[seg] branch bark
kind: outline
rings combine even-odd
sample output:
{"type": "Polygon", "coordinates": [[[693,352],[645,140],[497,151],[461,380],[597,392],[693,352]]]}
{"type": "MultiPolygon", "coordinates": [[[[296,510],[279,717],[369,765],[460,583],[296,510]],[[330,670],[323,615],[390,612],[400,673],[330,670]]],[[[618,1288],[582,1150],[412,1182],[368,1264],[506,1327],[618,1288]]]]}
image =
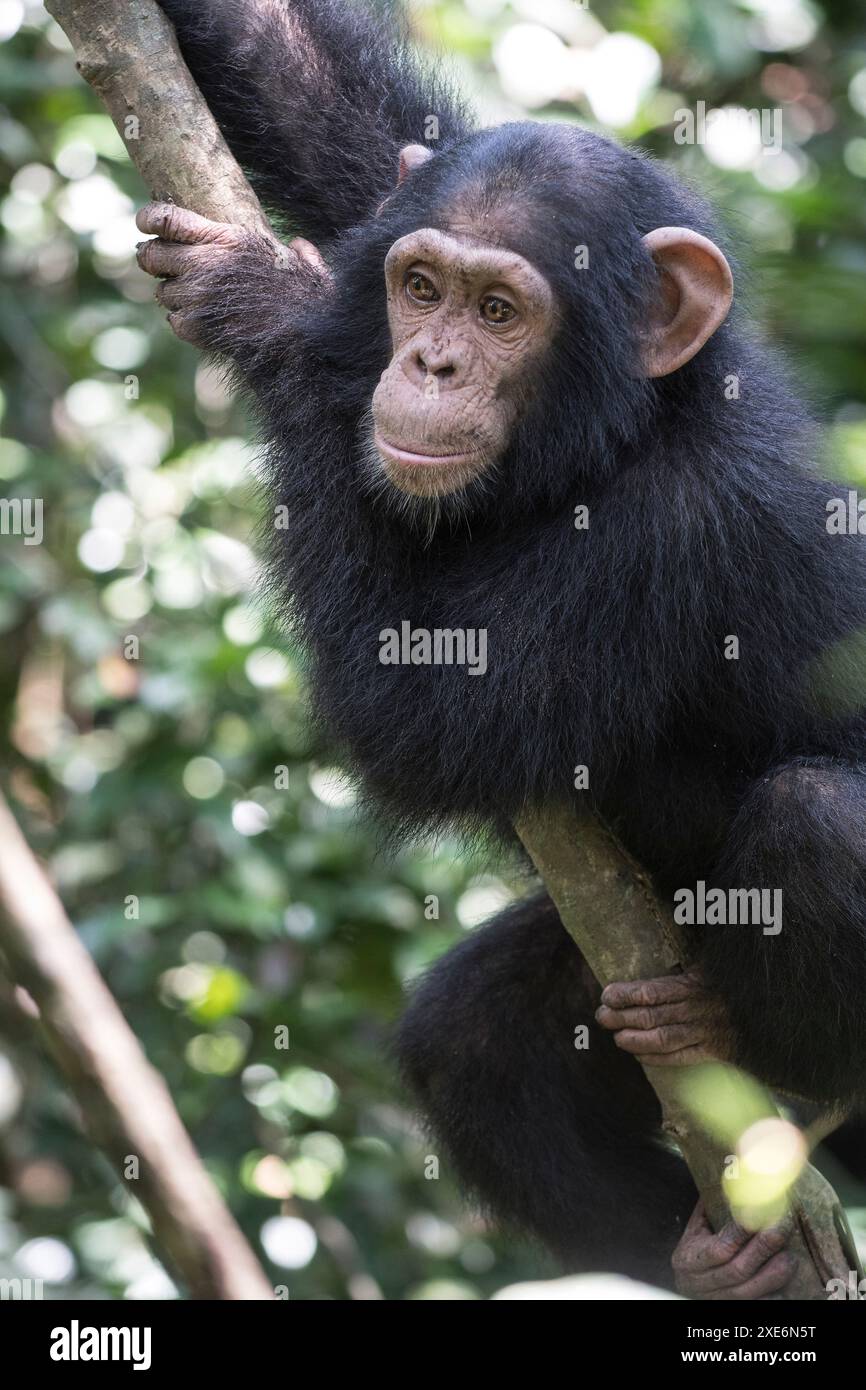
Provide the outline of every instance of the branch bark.
{"type": "Polygon", "coordinates": [[[269,233],[269,226],[257,198],[225,142],[212,115],[179,52],[172,27],[154,0],[46,0],[46,8],[71,40],[78,69],[109,112],[131,158],[155,200],[172,201],[217,221],[230,221],[269,233]]]}
{"type": "MultiPolygon", "coordinates": [[[[617,980],[651,978],[666,974],[689,962],[686,943],[672,917],[654,894],[648,876],[598,820],[579,817],[568,809],[525,817],[517,826],[518,834],[550,893],[565,926],[602,986],[617,980]]],[[[797,1271],[781,1298],[785,1300],[826,1300],[828,1279],[847,1279],[849,1270],[858,1270],[858,1260],[843,1209],[831,1185],[810,1165],[797,1182],[792,1201],[793,1232],[791,1249],[797,1257],[797,1271]]],[[[681,1075],[674,1069],[644,1068],[662,1106],[663,1128],[680,1148],[705,1203],[712,1226],[718,1231],[730,1214],[720,1185],[728,1150],[702,1130],[681,1096],[681,1075]]],[[[774,1110],[772,1098],[767,1094],[767,1111],[774,1110]]]]}
{"type": "Polygon", "coordinates": [[[14,980],[26,989],[38,1006],[44,1040],[79,1102],[89,1132],[122,1174],[137,1157],[139,1173],[131,1188],[151,1217],[155,1238],[195,1299],[242,1300],[273,1299],[273,1289],[197,1156],[174,1107],[164,1080],[152,1067],[66,915],[58,897],[23,836],[5,800],[0,795],[0,946],[14,980]]]}

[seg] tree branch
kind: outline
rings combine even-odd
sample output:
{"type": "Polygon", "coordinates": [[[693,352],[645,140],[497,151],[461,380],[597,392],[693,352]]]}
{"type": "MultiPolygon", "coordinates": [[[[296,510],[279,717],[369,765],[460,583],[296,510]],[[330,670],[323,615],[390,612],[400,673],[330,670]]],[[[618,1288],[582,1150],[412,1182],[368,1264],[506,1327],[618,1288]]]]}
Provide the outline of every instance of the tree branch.
{"type": "Polygon", "coordinates": [[[79,70],[109,112],[131,158],[154,199],[172,201],[212,219],[233,222],[267,232],[271,231],[257,198],[225,142],[212,115],[179,52],[173,28],[154,0],[46,0],[46,7],[71,40],[79,70]]]}
{"type": "Polygon", "coordinates": [[[123,1174],[132,1158],[138,1158],[138,1178],[129,1185],[151,1217],[155,1237],[194,1298],[242,1300],[273,1299],[272,1287],[202,1165],[179,1118],[162,1077],[153,1069],[66,915],[58,896],[29,848],[5,800],[0,795],[0,947],[16,982],[25,988],[39,1007],[41,1028],[48,1047],[79,1101],[88,1130],[123,1174]]]}
{"type": "MultiPolygon", "coordinates": [[[[688,954],[682,933],[654,893],[647,875],[600,822],[563,810],[523,818],[516,829],[557,907],[564,924],[602,986],[614,981],[658,977],[688,963],[688,954]]],[[[781,1297],[786,1300],[825,1300],[828,1279],[847,1279],[849,1270],[858,1270],[858,1260],[843,1209],[832,1187],[813,1167],[807,1166],[796,1185],[791,1205],[794,1227],[791,1248],[797,1257],[797,1271],[781,1297]]],[[[663,1128],[680,1148],[706,1206],[712,1226],[718,1231],[730,1215],[720,1184],[729,1150],[703,1130],[682,1097],[682,1069],[644,1068],[662,1106],[663,1128]]],[[[766,1093],[767,1113],[776,1113],[772,1098],[766,1093]]]]}

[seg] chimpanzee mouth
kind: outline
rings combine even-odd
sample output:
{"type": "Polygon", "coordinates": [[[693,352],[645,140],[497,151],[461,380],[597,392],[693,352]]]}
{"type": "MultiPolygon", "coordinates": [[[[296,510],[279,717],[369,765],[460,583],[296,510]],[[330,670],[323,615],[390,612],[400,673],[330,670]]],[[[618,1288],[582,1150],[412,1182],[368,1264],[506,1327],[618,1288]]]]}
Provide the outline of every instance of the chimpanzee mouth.
{"type": "Polygon", "coordinates": [[[477,451],[449,453],[416,452],[386,441],[377,430],[374,436],[375,446],[388,461],[407,467],[425,467],[449,465],[461,465],[475,461],[478,456],[477,451]]]}
{"type": "MultiPolygon", "coordinates": [[[[458,441],[469,446],[462,452],[445,452],[447,445],[443,439],[419,439],[413,429],[412,447],[392,442],[375,422],[371,412],[361,423],[359,443],[364,486],[389,508],[425,526],[430,540],[441,518],[450,516],[452,520],[465,516],[471,504],[469,488],[486,490],[495,470],[495,461],[491,461],[477,439],[458,441]]],[[[402,435],[398,422],[395,432],[402,435]]]]}

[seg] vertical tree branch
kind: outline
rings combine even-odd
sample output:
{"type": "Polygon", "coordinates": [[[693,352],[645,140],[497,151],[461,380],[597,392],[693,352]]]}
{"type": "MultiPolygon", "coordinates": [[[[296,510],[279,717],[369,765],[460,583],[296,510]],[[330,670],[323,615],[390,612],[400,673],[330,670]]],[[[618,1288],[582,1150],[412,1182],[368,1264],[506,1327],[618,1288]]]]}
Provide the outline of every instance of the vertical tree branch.
{"type": "Polygon", "coordinates": [[[225,142],[212,115],[179,52],[172,26],[154,0],[46,0],[46,7],[71,40],[79,70],[109,112],[129,154],[154,199],[173,201],[211,219],[233,222],[268,232],[268,224],[257,198],[225,142]]]}

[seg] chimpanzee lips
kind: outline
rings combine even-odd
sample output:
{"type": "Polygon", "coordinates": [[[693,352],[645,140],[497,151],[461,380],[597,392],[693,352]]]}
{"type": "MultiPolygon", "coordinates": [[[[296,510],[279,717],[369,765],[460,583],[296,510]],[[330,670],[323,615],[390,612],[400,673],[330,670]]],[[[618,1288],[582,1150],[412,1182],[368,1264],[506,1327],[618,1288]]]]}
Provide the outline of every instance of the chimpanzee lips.
{"type": "Polygon", "coordinates": [[[378,450],[387,459],[402,466],[435,466],[464,464],[473,461],[477,456],[477,451],[451,452],[418,452],[386,441],[377,430],[375,437],[375,443],[378,450]]]}

